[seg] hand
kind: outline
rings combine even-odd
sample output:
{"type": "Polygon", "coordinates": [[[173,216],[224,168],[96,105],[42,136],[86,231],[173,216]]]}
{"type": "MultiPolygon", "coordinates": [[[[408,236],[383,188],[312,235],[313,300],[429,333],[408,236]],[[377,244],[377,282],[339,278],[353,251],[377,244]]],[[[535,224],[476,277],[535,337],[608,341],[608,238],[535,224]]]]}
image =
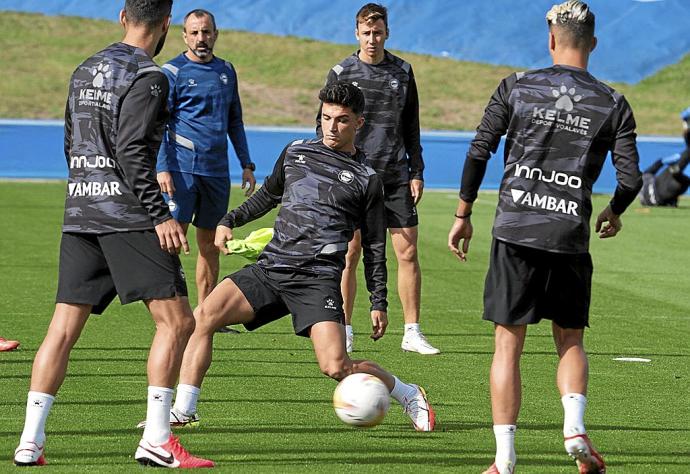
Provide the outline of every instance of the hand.
{"type": "Polygon", "coordinates": [[[470,218],[469,217],[461,219],[456,217],[454,223],[449,232],[448,239],[448,249],[457,256],[460,261],[466,261],[466,255],[468,252],[470,243],[473,233],[473,227],[470,218]],[[460,248],[460,241],[462,241],[462,248],[460,248]]]}
{"type": "Polygon", "coordinates": [[[417,179],[413,179],[409,181],[410,192],[413,199],[413,204],[416,206],[422,197],[424,186],[424,181],[417,179]]]}
{"type": "Polygon", "coordinates": [[[166,172],[161,172],[157,174],[157,180],[162,192],[168,194],[169,197],[172,198],[175,191],[175,187],[173,181],[172,176],[170,172],[164,171],[166,172]]]}
{"type": "Polygon", "coordinates": [[[244,189],[247,187],[245,194],[246,197],[250,196],[254,192],[256,181],[253,171],[251,169],[245,168],[242,174],[242,184],[241,188],[244,189]]]}
{"type": "Polygon", "coordinates": [[[224,255],[228,255],[232,252],[226,247],[226,242],[233,239],[233,234],[231,228],[225,226],[219,225],[216,229],[214,244],[224,255]]]}
{"type": "Polygon", "coordinates": [[[608,238],[616,236],[618,232],[622,229],[622,223],[619,215],[614,213],[609,205],[601,212],[597,218],[595,226],[595,230],[599,235],[600,238],[608,238]]]}
{"type": "Polygon", "coordinates": [[[184,230],[180,224],[175,219],[169,219],[155,226],[155,230],[158,236],[161,249],[170,253],[171,254],[179,254],[181,249],[183,249],[185,254],[189,254],[190,250],[188,242],[186,238],[184,230]]]}
{"type": "Polygon", "coordinates": [[[384,311],[376,310],[371,311],[372,326],[372,330],[371,339],[376,340],[380,339],[384,334],[386,330],[388,324],[387,313],[384,311]]]}

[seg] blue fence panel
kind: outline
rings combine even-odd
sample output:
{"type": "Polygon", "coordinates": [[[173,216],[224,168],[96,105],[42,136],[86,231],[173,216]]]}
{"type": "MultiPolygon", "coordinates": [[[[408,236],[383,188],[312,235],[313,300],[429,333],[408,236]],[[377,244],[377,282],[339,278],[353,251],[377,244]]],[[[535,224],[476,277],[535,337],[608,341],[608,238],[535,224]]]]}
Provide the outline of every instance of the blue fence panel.
{"type": "MultiPolygon", "coordinates": [[[[61,121],[0,120],[0,177],[11,178],[66,179],[67,169],[63,151],[63,130],[61,121]]],[[[426,167],[425,172],[425,187],[430,188],[459,189],[459,180],[465,156],[474,133],[469,132],[422,132],[422,143],[426,167]]],[[[270,173],[277,158],[284,147],[294,140],[314,137],[313,128],[246,127],[251,156],[257,165],[256,176],[261,181],[270,173]]],[[[638,147],[640,152],[642,169],[657,159],[682,151],[685,145],[681,138],[659,137],[638,137],[638,147]]],[[[490,163],[481,189],[498,189],[503,171],[503,143],[490,163]]],[[[616,189],[615,170],[609,160],[594,188],[595,192],[608,193],[616,189]]],[[[241,169],[233,154],[230,165],[232,182],[239,183],[241,179],[241,169]]]]}

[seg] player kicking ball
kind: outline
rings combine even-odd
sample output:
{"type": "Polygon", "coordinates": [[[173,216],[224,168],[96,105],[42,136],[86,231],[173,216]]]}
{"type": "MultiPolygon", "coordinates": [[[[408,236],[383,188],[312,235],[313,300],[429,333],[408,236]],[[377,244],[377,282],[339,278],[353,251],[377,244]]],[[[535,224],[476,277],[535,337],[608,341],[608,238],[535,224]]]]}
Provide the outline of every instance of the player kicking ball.
{"type": "Polygon", "coordinates": [[[399,401],[417,431],[433,431],[435,423],[435,415],[423,389],[417,385],[404,383],[370,360],[350,360],[345,347],[344,317],[340,283],[348,245],[356,228],[361,229],[366,281],[370,294],[373,340],[382,337],[387,327],[387,305],[383,187],[380,179],[372,169],[364,165],[361,152],[353,146],[356,132],[363,124],[364,96],[358,88],[348,83],[335,83],[321,89],[323,139],[292,142],[285,148],[260,190],[221,220],[216,232],[215,245],[227,255],[226,243],[233,238],[232,230],[258,218],[280,205],[273,237],[257,261],[224,279],[195,311],[196,327],[185,352],[175,404],[171,412],[171,425],[197,424],[197,402],[202,382],[211,362],[213,335],[218,328],[239,323],[252,330],[290,314],[296,335],[311,338],[320,369],[325,375],[340,381],[350,374],[361,372],[374,375],[385,383],[393,398],[399,401]]]}

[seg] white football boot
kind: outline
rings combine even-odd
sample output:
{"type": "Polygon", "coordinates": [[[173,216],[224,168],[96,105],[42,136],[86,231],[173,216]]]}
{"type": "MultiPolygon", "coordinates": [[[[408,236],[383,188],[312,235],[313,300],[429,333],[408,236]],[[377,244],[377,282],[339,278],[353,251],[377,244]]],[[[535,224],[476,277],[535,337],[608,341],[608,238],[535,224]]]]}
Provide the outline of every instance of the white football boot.
{"type": "Polygon", "coordinates": [[[405,397],[403,405],[404,412],[409,416],[412,421],[415,430],[428,432],[433,430],[435,426],[435,413],[432,407],[429,403],[427,399],[426,393],[423,388],[414,384],[409,384],[414,387],[415,387],[416,391],[410,398],[405,397]]]}
{"type": "Polygon", "coordinates": [[[432,355],[439,354],[440,350],[432,346],[427,340],[420,330],[407,330],[404,334],[401,346],[403,351],[414,352],[425,355],[432,355]]]}
{"type": "Polygon", "coordinates": [[[41,446],[33,442],[21,442],[15,451],[14,458],[14,464],[17,466],[42,466],[46,464],[44,453],[44,448],[45,444],[41,446]]]}

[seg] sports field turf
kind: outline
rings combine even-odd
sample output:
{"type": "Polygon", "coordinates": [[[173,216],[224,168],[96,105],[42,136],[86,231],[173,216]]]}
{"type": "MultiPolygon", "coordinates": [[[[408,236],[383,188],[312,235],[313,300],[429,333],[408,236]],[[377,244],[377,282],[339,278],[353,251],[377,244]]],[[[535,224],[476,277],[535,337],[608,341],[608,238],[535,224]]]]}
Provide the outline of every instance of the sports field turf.
{"type": "MultiPolygon", "coordinates": [[[[288,318],[250,334],[216,336],[214,361],[204,385],[200,405],[201,427],[177,432],[193,453],[216,460],[220,472],[480,472],[492,462],[494,451],[488,394],[488,372],[492,350],[492,326],[481,320],[482,291],[496,194],[481,194],[473,216],[475,232],[468,263],[461,264],[446,250],[446,239],[457,197],[455,192],[427,192],[421,204],[420,253],[423,272],[423,329],[443,353],[432,357],[401,353],[401,311],[391,277],[391,326],[385,338],[375,343],[367,339],[366,295],[360,293],[357,305],[355,355],[374,359],[404,379],[425,386],[439,418],[436,433],[415,433],[396,403],[381,426],[368,430],[352,429],[339,421],[330,407],[335,383],[320,374],[308,340],[293,336],[288,318]]],[[[624,231],[615,239],[591,242],[595,267],[591,321],[586,343],[590,354],[591,380],[586,423],[595,443],[605,456],[611,473],[688,472],[690,468],[690,290],[690,201],[685,199],[680,209],[655,209],[644,212],[635,204],[624,217],[624,231]],[[612,359],[622,356],[650,358],[650,363],[617,362],[612,359]]],[[[67,379],[48,420],[47,472],[128,472],[138,468],[132,457],[140,434],[133,426],[145,416],[145,360],[154,328],[141,303],[122,307],[118,302],[88,324],[73,353],[67,379]]],[[[0,335],[21,340],[20,351],[0,354],[0,471],[11,471],[11,457],[21,432],[31,361],[46,329],[53,307],[65,183],[0,183],[0,212],[5,226],[0,236],[0,335]]],[[[524,400],[517,437],[518,473],[573,473],[576,468],[564,454],[561,439],[561,405],[554,381],[556,360],[547,322],[529,330],[522,366],[524,400]]],[[[246,263],[237,256],[222,260],[223,274],[234,270],[246,263]]],[[[270,215],[236,232],[238,238],[273,221],[270,215]]],[[[195,260],[185,256],[183,262],[191,284],[195,260]]],[[[608,198],[599,195],[593,202],[597,213],[608,198]]],[[[232,203],[238,203],[242,194],[235,189],[232,203]]]]}

